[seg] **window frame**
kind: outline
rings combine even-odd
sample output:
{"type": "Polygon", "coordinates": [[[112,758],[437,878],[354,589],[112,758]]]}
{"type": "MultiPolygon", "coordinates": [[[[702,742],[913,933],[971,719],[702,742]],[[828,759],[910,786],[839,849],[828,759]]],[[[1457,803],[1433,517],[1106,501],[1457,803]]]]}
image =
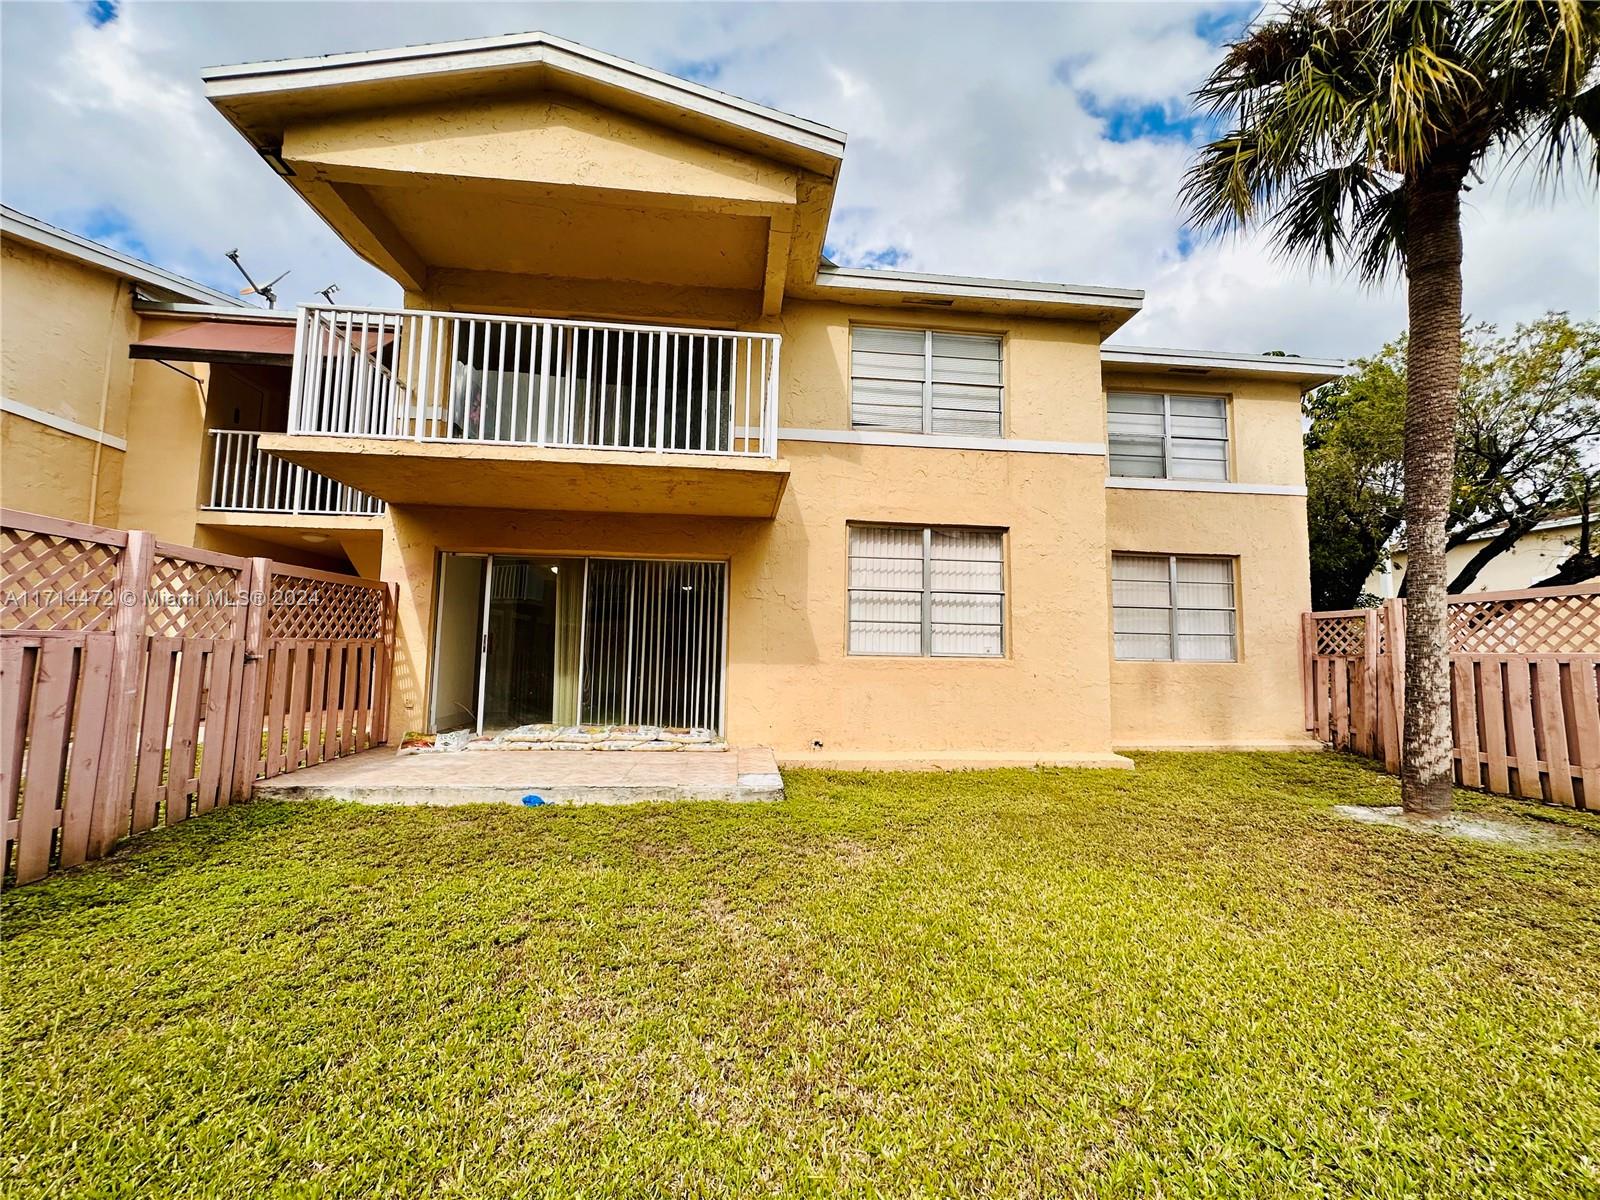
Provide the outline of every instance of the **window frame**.
{"type": "Polygon", "coordinates": [[[1111,567],[1112,612],[1111,629],[1113,661],[1135,663],[1177,663],[1221,666],[1242,662],[1242,636],[1239,619],[1240,599],[1240,561],[1238,556],[1221,554],[1184,554],[1137,551],[1113,551],[1111,567]],[[1226,659],[1205,659],[1179,656],[1179,633],[1177,615],[1179,611],[1223,611],[1211,609],[1180,608],[1178,601],[1178,564],[1180,560],[1222,562],[1229,564],[1231,605],[1228,611],[1233,615],[1232,656],[1226,659]],[[1117,605],[1115,598],[1115,563],[1117,558],[1166,559],[1167,567],[1168,656],[1164,658],[1124,657],[1117,650],[1116,612],[1119,607],[1130,609],[1151,609],[1149,605],[1117,605]]]}
{"type": "MultiPolygon", "coordinates": [[[[847,522],[845,612],[845,647],[847,657],[914,659],[966,659],[993,661],[1009,658],[1009,528],[994,526],[938,524],[921,525],[903,522],[883,522],[863,520],[847,522]],[[858,588],[851,583],[852,543],[856,531],[872,529],[916,530],[921,532],[922,564],[920,595],[920,649],[916,652],[859,650],[854,647],[851,602],[857,592],[887,592],[904,593],[910,589],[858,588]],[[938,532],[995,534],[999,539],[1000,591],[964,592],[958,594],[997,595],[1000,601],[999,648],[995,653],[966,653],[932,650],[932,614],[934,590],[932,586],[933,559],[932,555],[933,535],[938,532]]],[[[938,589],[948,593],[952,589],[938,589]]]]}
{"type": "Polygon", "coordinates": [[[986,330],[962,330],[915,325],[869,324],[852,322],[849,327],[849,344],[847,348],[847,375],[849,382],[849,418],[851,431],[908,433],[913,436],[942,437],[1005,437],[1007,416],[1006,392],[1007,352],[1007,336],[1005,332],[986,330]],[[858,379],[878,383],[911,382],[887,376],[856,373],[854,369],[855,341],[858,329],[897,333],[922,333],[923,339],[921,393],[921,431],[888,430],[884,426],[857,423],[855,409],[855,384],[858,379]],[[997,385],[981,384],[967,386],[993,387],[997,397],[996,428],[993,434],[956,434],[938,433],[933,429],[934,339],[936,335],[990,339],[997,343],[1000,381],[997,385]]]}
{"type": "MultiPolygon", "coordinates": [[[[1233,398],[1231,394],[1218,392],[1174,392],[1127,388],[1107,388],[1105,402],[1107,475],[1111,479],[1155,479],[1184,483],[1214,483],[1233,482],[1232,460],[1234,449],[1233,420],[1233,398]],[[1173,452],[1172,405],[1173,399],[1198,399],[1221,400],[1223,408],[1223,475],[1219,480],[1196,476],[1179,476],[1172,474],[1173,452]],[[1162,471],[1156,476],[1120,475],[1111,467],[1115,454],[1111,427],[1111,399],[1113,395],[1141,396],[1161,399],[1162,435],[1162,471]]],[[[1220,439],[1189,438],[1181,440],[1202,441],[1215,441],[1220,439]]]]}

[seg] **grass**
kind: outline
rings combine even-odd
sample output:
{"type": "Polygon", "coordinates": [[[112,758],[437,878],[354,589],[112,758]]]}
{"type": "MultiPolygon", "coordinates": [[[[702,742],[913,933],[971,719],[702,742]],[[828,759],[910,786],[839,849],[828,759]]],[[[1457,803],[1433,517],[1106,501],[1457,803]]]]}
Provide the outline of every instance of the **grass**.
{"type": "MultiPolygon", "coordinates": [[[[1329,812],[1334,803],[1395,803],[1394,781],[1335,755],[1140,755],[1137,773],[1039,770],[939,775],[791,774],[786,803],[579,809],[373,809],[324,804],[240,806],[143,838],[115,858],[4,896],[0,1189],[15,1196],[1425,1196],[1600,1196],[1600,853],[1514,850],[1355,824],[1329,812]]],[[[1579,815],[1563,823],[1600,834],[1600,819],[1579,815]]]]}

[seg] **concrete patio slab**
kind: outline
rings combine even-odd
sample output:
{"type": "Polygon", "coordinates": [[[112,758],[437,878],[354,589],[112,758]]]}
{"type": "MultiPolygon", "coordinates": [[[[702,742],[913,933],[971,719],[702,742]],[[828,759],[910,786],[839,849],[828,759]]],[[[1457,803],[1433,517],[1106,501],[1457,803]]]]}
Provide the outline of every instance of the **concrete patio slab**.
{"type": "Polygon", "coordinates": [[[690,754],[622,751],[543,751],[494,750],[398,756],[393,748],[379,748],[256,783],[255,790],[261,798],[284,799],[330,798],[372,804],[435,805],[490,803],[575,805],[697,800],[782,800],[784,785],[771,749],[739,748],[690,754]]]}

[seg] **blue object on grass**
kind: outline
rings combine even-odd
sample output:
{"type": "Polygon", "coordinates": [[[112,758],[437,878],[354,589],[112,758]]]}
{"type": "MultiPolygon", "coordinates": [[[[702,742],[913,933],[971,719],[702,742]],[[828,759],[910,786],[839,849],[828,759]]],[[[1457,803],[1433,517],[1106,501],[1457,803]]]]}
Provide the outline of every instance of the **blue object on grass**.
{"type": "Polygon", "coordinates": [[[530,807],[542,806],[545,802],[542,797],[536,794],[527,794],[522,799],[522,805],[530,807]]]}

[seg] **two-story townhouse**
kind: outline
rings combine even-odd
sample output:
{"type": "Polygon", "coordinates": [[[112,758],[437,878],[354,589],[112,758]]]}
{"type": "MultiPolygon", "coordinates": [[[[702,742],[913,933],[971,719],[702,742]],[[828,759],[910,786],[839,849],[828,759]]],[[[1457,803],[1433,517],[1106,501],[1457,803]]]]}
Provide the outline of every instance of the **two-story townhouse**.
{"type": "Polygon", "coordinates": [[[404,289],[400,309],[302,308],[285,363],[282,326],[188,305],[145,306],[174,325],[141,355],[270,365],[283,382],[245,440],[189,422],[164,489],[150,482],[146,509],[188,513],[199,528],[280,539],[331,538],[359,570],[394,581],[400,593],[393,729],[498,728],[536,722],[684,726],[775,747],[783,761],[870,765],[1121,764],[1113,748],[1154,745],[1304,746],[1296,648],[1308,577],[1298,397],[1340,365],[1293,358],[1102,346],[1141,307],[1140,291],[835,268],[821,253],[845,141],[841,132],[543,34],[213,69],[205,74],[210,100],[345,242],[404,289]],[[336,512],[307,513],[296,498],[337,488],[336,512]]]}

